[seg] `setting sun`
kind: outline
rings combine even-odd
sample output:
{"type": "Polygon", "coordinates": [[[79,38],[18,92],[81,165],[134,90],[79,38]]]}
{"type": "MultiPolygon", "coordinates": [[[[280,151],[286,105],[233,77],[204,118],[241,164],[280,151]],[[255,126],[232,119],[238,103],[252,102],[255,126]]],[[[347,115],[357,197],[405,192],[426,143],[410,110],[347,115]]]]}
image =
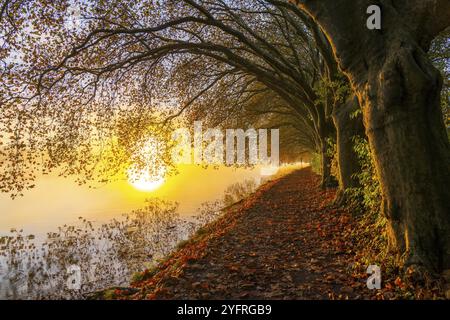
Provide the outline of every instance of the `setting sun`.
{"type": "Polygon", "coordinates": [[[162,171],[160,175],[155,177],[148,172],[144,170],[136,173],[134,170],[129,170],[128,181],[132,186],[138,190],[147,192],[154,191],[163,185],[165,181],[164,174],[162,171]]]}
{"type": "Polygon", "coordinates": [[[157,189],[163,185],[165,181],[164,178],[160,178],[157,180],[153,180],[147,175],[141,175],[141,176],[135,179],[129,178],[128,181],[132,186],[141,191],[153,191],[157,189]]]}
{"type": "Polygon", "coordinates": [[[148,192],[156,190],[165,183],[166,167],[160,160],[159,155],[161,151],[160,141],[153,137],[149,137],[143,144],[139,150],[134,156],[135,164],[131,165],[127,171],[128,181],[130,184],[138,190],[148,192]]]}
{"type": "MultiPolygon", "coordinates": [[[[408,301],[425,300],[450,300],[450,73],[450,0],[180,0],[64,0],[0,0],[0,300],[53,300],[145,300],[142,308],[170,319],[193,318],[279,318],[284,313],[304,315],[305,303],[294,304],[289,301],[359,300],[408,301]]],[[[314,303],[313,314],[329,309],[314,303]]],[[[108,309],[132,316],[124,307],[108,309]]],[[[25,310],[12,303],[11,312],[25,310]]]]}

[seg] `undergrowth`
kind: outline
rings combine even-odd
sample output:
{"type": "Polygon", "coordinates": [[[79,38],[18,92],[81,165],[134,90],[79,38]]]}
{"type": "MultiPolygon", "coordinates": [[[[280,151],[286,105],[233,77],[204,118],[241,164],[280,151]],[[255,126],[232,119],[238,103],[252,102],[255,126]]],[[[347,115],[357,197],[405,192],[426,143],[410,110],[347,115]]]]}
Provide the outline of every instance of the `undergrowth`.
{"type": "Polygon", "coordinates": [[[427,277],[419,282],[415,279],[411,269],[404,269],[401,263],[402,259],[389,251],[387,228],[387,219],[383,216],[381,208],[381,188],[377,176],[368,141],[360,137],[353,137],[354,149],[356,153],[362,170],[356,176],[360,184],[360,188],[352,188],[346,191],[349,197],[348,207],[354,218],[354,226],[344,237],[350,239],[354,245],[355,259],[352,273],[365,273],[367,266],[372,265],[380,265],[382,272],[382,288],[376,292],[376,298],[381,299],[440,299],[445,297],[439,280],[432,277],[427,277]]]}

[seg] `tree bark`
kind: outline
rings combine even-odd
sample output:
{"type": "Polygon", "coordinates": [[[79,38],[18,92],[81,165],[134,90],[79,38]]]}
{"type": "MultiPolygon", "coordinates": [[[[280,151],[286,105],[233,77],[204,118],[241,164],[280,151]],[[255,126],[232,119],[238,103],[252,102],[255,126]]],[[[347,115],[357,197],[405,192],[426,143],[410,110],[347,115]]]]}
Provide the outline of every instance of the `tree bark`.
{"type": "Polygon", "coordinates": [[[384,0],[377,1],[382,8],[382,30],[367,30],[366,25],[366,10],[373,1],[365,0],[317,1],[305,0],[296,2],[317,21],[329,39],[340,67],[350,80],[362,107],[365,126],[381,185],[383,198],[382,209],[389,222],[390,248],[404,258],[405,266],[425,267],[429,271],[450,270],[450,147],[441,114],[439,101],[442,79],[425,54],[431,39],[450,24],[450,0],[402,0],[395,2],[384,0]]]}
{"type": "Polygon", "coordinates": [[[335,128],[332,121],[331,116],[327,116],[326,107],[322,104],[317,106],[318,117],[316,125],[318,138],[319,137],[321,161],[321,188],[324,189],[335,187],[337,183],[331,172],[332,159],[328,153],[328,144],[327,139],[331,138],[334,139],[335,133],[335,128]]]}
{"type": "Polygon", "coordinates": [[[344,205],[347,200],[347,194],[345,191],[350,188],[356,188],[360,186],[358,178],[356,176],[361,170],[357,155],[353,147],[353,136],[364,136],[364,128],[362,118],[360,114],[356,116],[351,116],[360,108],[356,96],[351,96],[345,103],[334,108],[332,117],[336,128],[337,136],[336,140],[337,150],[337,157],[339,172],[338,180],[339,186],[335,200],[335,205],[344,205]]]}
{"type": "Polygon", "coordinates": [[[320,153],[321,157],[321,185],[320,185],[322,189],[325,189],[336,186],[336,182],[331,173],[331,163],[332,159],[329,156],[327,152],[327,145],[326,141],[322,141],[321,144],[321,149],[320,153]]]}
{"type": "Polygon", "coordinates": [[[381,182],[383,197],[383,211],[389,221],[389,233],[392,247],[398,250],[401,254],[407,253],[407,264],[422,265],[436,271],[450,268],[450,187],[450,174],[449,170],[450,156],[450,148],[446,134],[440,107],[440,93],[442,82],[440,74],[432,65],[423,51],[412,42],[408,45],[403,44],[390,49],[385,63],[378,74],[370,74],[369,86],[376,90],[375,96],[368,90],[359,90],[360,99],[365,105],[364,116],[370,145],[374,151],[376,168],[381,182]],[[385,78],[384,83],[377,80],[385,78]]]}

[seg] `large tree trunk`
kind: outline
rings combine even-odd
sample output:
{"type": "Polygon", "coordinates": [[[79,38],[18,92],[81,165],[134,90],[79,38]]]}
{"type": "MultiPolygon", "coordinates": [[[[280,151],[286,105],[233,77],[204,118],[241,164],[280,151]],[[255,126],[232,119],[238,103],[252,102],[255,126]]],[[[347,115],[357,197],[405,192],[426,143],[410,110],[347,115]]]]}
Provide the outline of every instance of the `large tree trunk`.
{"type": "Polygon", "coordinates": [[[373,1],[365,0],[318,1],[300,0],[296,2],[317,21],[331,42],[340,67],[349,78],[361,104],[367,133],[381,184],[383,199],[383,212],[389,220],[390,247],[405,257],[406,265],[422,266],[431,271],[450,269],[450,146],[446,134],[439,104],[441,81],[440,75],[428,59],[424,51],[434,36],[450,24],[450,0],[398,0],[393,7],[393,1],[382,0],[376,1],[382,6],[382,31],[366,29],[366,10],[373,1]]]}
{"type": "Polygon", "coordinates": [[[353,147],[353,136],[364,136],[364,128],[362,118],[360,114],[354,116],[355,112],[360,108],[356,97],[352,96],[343,104],[335,107],[333,111],[333,121],[335,125],[337,133],[336,143],[337,147],[337,158],[339,170],[339,188],[336,195],[335,204],[342,205],[346,203],[347,199],[347,194],[345,191],[350,188],[360,187],[358,178],[355,175],[361,171],[356,152],[353,147]]]}
{"type": "Polygon", "coordinates": [[[401,254],[406,253],[406,265],[425,266],[428,270],[439,271],[450,269],[450,173],[449,169],[450,157],[450,149],[442,118],[440,104],[440,93],[442,82],[440,75],[430,62],[424,52],[407,32],[398,30],[386,49],[384,62],[380,67],[369,70],[368,86],[357,86],[359,98],[364,107],[364,118],[370,145],[374,153],[377,172],[381,182],[383,198],[383,211],[389,221],[389,233],[391,247],[401,254]]]}
{"type": "Polygon", "coordinates": [[[370,74],[369,84],[376,92],[374,97],[370,89],[358,90],[359,96],[365,107],[364,116],[370,145],[374,152],[376,167],[381,183],[383,195],[383,212],[389,220],[389,233],[392,247],[401,253],[408,252],[407,264],[423,265],[436,271],[450,268],[450,173],[449,169],[450,159],[450,149],[444,126],[440,105],[440,93],[442,81],[439,73],[434,68],[423,51],[413,43],[405,44],[399,41],[398,46],[394,45],[389,51],[385,63],[379,72],[370,74]],[[384,78],[384,83],[379,80],[384,78]]]}

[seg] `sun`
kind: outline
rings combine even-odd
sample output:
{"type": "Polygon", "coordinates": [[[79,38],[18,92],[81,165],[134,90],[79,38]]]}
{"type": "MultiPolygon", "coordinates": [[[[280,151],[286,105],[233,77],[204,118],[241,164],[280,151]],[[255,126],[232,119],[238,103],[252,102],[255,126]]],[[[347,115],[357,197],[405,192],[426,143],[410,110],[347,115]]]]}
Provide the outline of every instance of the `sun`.
{"type": "Polygon", "coordinates": [[[164,172],[155,176],[151,174],[148,170],[142,170],[138,171],[132,168],[128,169],[128,182],[135,188],[141,191],[149,192],[154,191],[161,187],[165,183],[164,172]]]}
{"type": "Polygon", "coordinates": [[[148,192],[154,191],[162,186],[165,182],[166,166],[162,163],[158,157],[161,149],[160,143],[161,142],[154,138],[150,138],[140,146],[139,150],[134,156],[135,163],[130,166],[127,171],[128,183],[138,190],[148,192]]]}

